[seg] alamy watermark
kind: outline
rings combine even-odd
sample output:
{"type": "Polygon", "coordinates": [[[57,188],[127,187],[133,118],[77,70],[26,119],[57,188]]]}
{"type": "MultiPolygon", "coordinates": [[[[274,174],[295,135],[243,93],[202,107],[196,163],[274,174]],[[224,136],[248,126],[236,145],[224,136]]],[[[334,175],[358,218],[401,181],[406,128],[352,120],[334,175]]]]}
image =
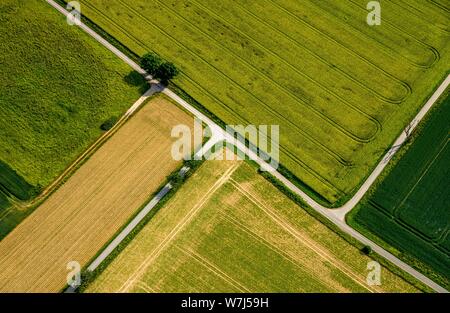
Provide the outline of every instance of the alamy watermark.
{"type": "Polygon", "coordinates": [[[380,286],[381,284],[381,266],[378,262],[374,261],[371,261],[367,263],[367,270],[369,271],[366,278],[366,281],[369,286],[380,286]]]}
{"type": "Polygon", "coordinates": [[[81,6],[79,2],[77,1],[71,1],[67,3],[66,10],[70,12],[67,16],[67,23],[72,26],[77,25],[75,26],[80,26],[81,24],[81,6]]]}
{"type": "Polygon", "coordinates": [[[66,269],[70,271],[67,275],[67,284],[74,289],[78,288],[81,284],[81,267],[79,263],[75,261],[70,261],[67,265],[66,269]]]}
{"type": "Polygon", "coordinates": [[[261,160],[268,164],[270,167],[261,167],[261,170],[266,171],[276,170],[279,165],[279,125],[249,125],[245,126],[241,125],[227,125],[225,129],[227,136],[226,140],[219,140],[206,150],[201,150],[192,157],[191,153],[194,149],[198,149],[209,139],[214,138],[214,134],[209,127],[204,127],[201,119],[195,118],[193,128],[183,124],[177,125],[171,130],[171,136],[178,139],[172,145],[171,153],[174,160],[199,160],[203,159],[210,160],[243,160],[247,158],[257,162],[261,160]]]}
{"type": "Polygon", "coordinates": [[[367,17],[366,21],[369,26],[377,26],[381,25],[381,6],[379,2],[380,1],[369,1],[367,4],[366,8],[370,11],[367,15],[367,17]]]}

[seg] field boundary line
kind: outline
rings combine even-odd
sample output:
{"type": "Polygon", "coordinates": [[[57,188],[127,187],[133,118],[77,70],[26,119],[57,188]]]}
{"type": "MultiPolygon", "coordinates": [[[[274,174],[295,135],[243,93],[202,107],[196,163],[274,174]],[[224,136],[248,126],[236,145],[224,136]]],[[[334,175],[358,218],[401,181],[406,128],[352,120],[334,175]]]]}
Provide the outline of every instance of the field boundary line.
{"type": "Polygon", "coordinates": [[[13,201],[13,203],[19,210],[23,210],[39,204],[47,198],[52,192],[56,190],[65,179],[72,174],[75,169],[87,159],[114,134],[118,131],[138,108],[149,98],[159,90],[152,85],[122,116],[111,129],[110,129],[103,134],[93,143],[74,161],[48,186],[39,195],[29,202],[13,201]]]}
{"type": "MultiPolygon", "coordinates": [[[[260,166],[262,170],[266,170],[276,179],[292,192],[301,198],[307,204],[318,213],[330,221],[342,231],[361,243],[368,245],[377,253],[398,267],[434,290],[440,292],[448,292],[447,290],[408,264],[401,260],[348,225],[345,220],[345,216],[350,210],[354,208],[375,181],[391,158],[398,151],[398,145],[402,145],[406,137],[405,132],[402,133],[388,152],[381,160],[372,171],[368,178],[365,180],[356,193],[348,202],[339,208],[327,208],[318,203],[269,164],[264,161],[253,151],[240,141],[236,142],[233,137],[204,114],[184,100],[168,88],[164,88],[161,92],[169,97],[178,104],[208,125],[216,141],[222,140],[234,143],[236,148],[240,150],[253,160],[260,166]]],[[[428,112],[450,84],[450,76],[448,73],[444,80],[405,129],[407,131],[412,131],[428,112]]],[[[150,76],[134,62],[90,28],[83,23],[79,26],[90,35],[129,65],[148,78],[150,76]]],[[[48,4],[56,9],[65,16],[70,15],[67,11],[53,0],[46,0],[48,4]]]]}

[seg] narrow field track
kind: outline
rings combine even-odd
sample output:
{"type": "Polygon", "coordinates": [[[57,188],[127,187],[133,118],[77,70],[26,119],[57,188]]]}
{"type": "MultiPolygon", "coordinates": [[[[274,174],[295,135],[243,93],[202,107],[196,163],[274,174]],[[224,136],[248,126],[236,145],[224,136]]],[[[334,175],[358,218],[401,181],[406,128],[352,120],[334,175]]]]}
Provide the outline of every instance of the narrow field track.
{"type": "Polygon", "coordinates": [[[295,206],[282,194],[256,173],[254,169],[244,162],[207,161],[182,187],[88,288],[87,292],[133,292],[137,291],[176,292],[260,292],[289,291],[380,292],[388,290],[406,291],[415,289],[385,269],[383,286],[367,286],[365,263],[368,258],[306,213],[295,206]]]}
{"type": "MultiPolygon", "coordinates": [[[[357,0],[342,4],[329,1],[318,2],[312,1],[263,0],[259,1],[232,0],[158,1],[154,2],[119,0],[113,2],[101,0],[83,0],[84,14],[110,33],[138,55],[153,50],[180,66],[183,72],[175,82],[210,111],[229,124],[281,124],[281,164],[331,204],[347,196],[367,174],[366,170],[378,160],[377,154],[387,146],[424,100],[435,83],[443,77],[448,56],[449,41],[446,33],[418,18],[418,11],[402,10],[402,5],[386,4],[383,27],[371,28],[364,22],[367,11],[362,9],[362,2],[357,0]]],[[[439,21],[443,21],[441,9],[425,4],[439,21]]]]}

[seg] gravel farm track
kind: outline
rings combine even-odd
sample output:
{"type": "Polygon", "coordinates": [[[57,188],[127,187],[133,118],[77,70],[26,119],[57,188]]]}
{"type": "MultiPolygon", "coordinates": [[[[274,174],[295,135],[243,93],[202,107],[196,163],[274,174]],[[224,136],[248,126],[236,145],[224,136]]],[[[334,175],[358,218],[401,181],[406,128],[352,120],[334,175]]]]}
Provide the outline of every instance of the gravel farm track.
{"type": "MultiPolygon", "coordinates": [[[[201,153],[208,150],[217,142],[224,141],[235,144],[236,147],[261,166],[261,168],[271,172],[271,174],[293,192],[299,196],[309,205],[315,210],[332,222],[343,231],[365,245],[369,245],[374,251],[437,292],[449,292],[444,288],[436,283],[378,245],[350,227],[345,221],[345,214],[349,212],[357,204],[377,178],[407,138],[407,136],[418,124],[438,99],[445,91],[450,83],[450,74],[436,90],[423,107],[394,143],[392,147],[382,159],[352,198],[341,207],[332,209],[322,206],[264,161],[244,144],[238,141],[210,119],[198,110],[193,107],[170,90],[157,85],[163,90],[161,92],[169,97],[179,105],[208,125],[213,135],[209,141],[203,146],[201,153]]],[[[94,31],[83,23],[81,23],[80,27],[86,32],[94,38],[138,72],[148,77],[147,73],[137,64],[94,31]]],[[[69,12],[52,0],[46,0],[50,5],[63,14],[68,16],[69,12]]]]}

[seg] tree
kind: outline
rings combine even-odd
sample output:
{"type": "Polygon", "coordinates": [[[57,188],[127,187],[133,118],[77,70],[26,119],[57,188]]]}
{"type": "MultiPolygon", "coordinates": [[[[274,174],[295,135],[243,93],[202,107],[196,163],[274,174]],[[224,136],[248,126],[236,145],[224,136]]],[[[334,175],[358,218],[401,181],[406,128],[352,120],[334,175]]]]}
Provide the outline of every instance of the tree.
{"type": "Polygon", "coordinates": [[[155,76],[161,80],[162,82],[166,82],[173,78],[179,74],[179,71],[173,63],[169,62],[163,62],[158,68],[155,76]]]}
{"type": "Polygon", "coordinates": [[[365,254],[368,255],[372,252],[372,248],[370,246],[366,245],[360,250],[365,254]]]}
{"type": "Polygon", "coordinates": [[[108,131],[109,130],[117,123],[118,119],[116,116],[111,116],[113,117],[108,118],[105,122],[101,124],[100,128],[104,131],[108,131]]]}
{"type": "Polygon", "coordinates": [[[141,67],[145,70],[151,75],[154,76],[157,74],[158,70],[163,63],[163,61],[161,57],[155,53],[151,52],[144,55],[141,60],[141,67]]]}

